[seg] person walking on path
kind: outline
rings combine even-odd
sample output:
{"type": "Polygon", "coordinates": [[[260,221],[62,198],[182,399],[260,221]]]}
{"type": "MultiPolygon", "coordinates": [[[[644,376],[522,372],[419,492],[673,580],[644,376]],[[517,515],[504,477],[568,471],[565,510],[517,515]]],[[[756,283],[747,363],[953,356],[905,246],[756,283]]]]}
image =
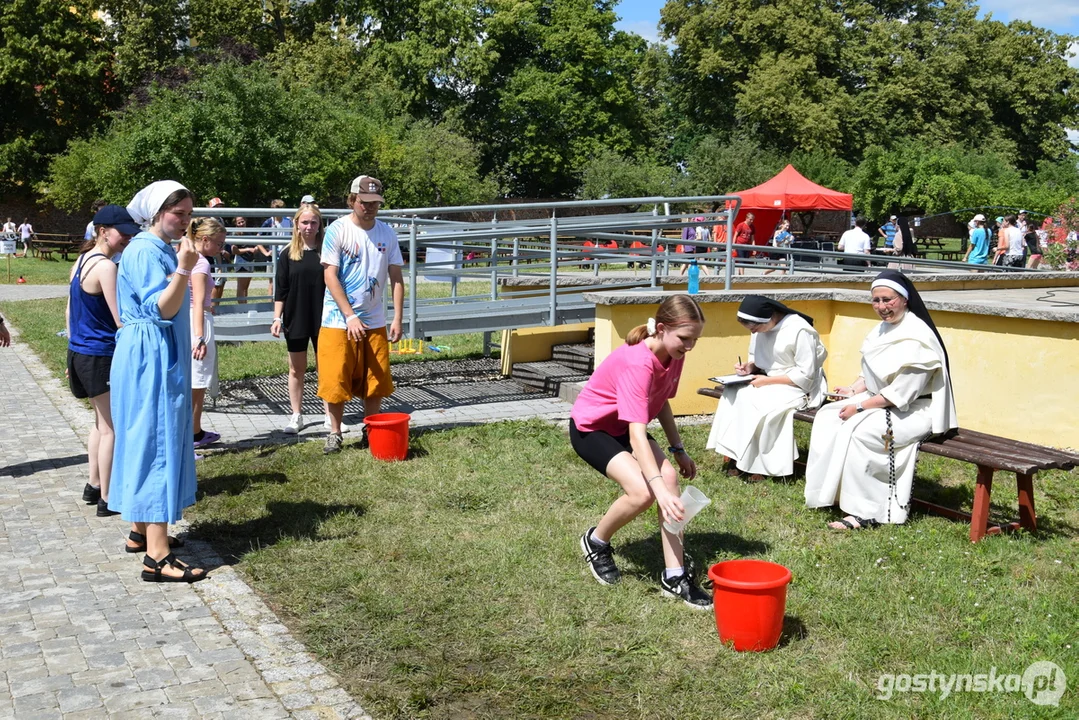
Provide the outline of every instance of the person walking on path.
{"type": "Polygon", "coordinates": [[[111,409],[110,374],[120,317],[116,289],[117,267],[112,259],[120,254],[139,229],[125,208],[115,205],[104,205],[93,217],[94,238],[92,243],[77,259],[70,272],[68,300],[65,313],[68,341],[67,366],[66,374],[72,394],[78,399],[88,399],[94,411],[94,426],[89,434],[87,449],[90,481],[84,487],[82,498],[87,504],[96,505],[96,516],[106,517],[118,514],[108,508],[109,489],[115,439],[111,409]]]}
{"type": "Polygon", "coordinates": [[[127,207],[133,218],[147,228],[133,239],[122,256],[117,282],[121,323],[111,375],[116,438],[109,508],[118,511],[139,529],[128,538],[127,551],[144,552],[142,580],[152,582],[194,582],[207,576],[204,570],[190,567],[171,552],[183,543],[167,535],[167,525],[182,518],[183,509],[194,504],[196,488],[192,422],[191,377],[191,350],[188,279],[199,256],[190,238],[185,236],[195,202],[191,192],[175,181],[157,181],[139,191],[127,207]],[[170,244],[179,240],[179,250],[174,250],[170,244]]]}
{"type": "Polygon", "coordinates": [[[704,317],[699,305],[688,295],[673,295],[664,300],[653,318],[629,331],[625,344],[616,349],[600,364],[579,395],[571,412],[570,439],[575,452],[598,472],[617,483],[624,493],[610,506],[597,525],[585,531],[580,538],[580,546],[593,577],[604,586],[619,583],[621,574],[614,560],[611,539],[616,532],[656,503],[658,510],[665,569],[661,582],[662,593],[698,610],[712,607],[712,597],[700,589],[684,555],[682,533],[672,533],[662,524],[666,521],[680,522],[684,518],[677,473],[657,442],[647,432],[648,423],[658,418],[682,476],[691,479],[696,476],[697,466],[684,448],[668,399],[676,395],[686,353],[692,350],[703,329],[704,317]]]}
{"type": "MultiPolygon", "coordinates": [[[[755,230],[755,215],[752,213],[747,213],[743,221],[734,228],[734,243],[737,245],[752,245],[756,244],[755,230]]],[[[748,257],[755,256],[756,251],[744,251],[748,257]]],[[[744,274],[744,268],[740,267],[736,270],[738,275],[744,274]]],[[[735,249],[734,256],[737,257],[738,249],[735,249]]]]}
{"type": "Polygon", "coordinates": [[[29,222],[28,218],[24,218],[23,222],[17,229],[20,235],[23,245],[24,251],[22,257],[27,257],[30,255],[32,248],[32,239],[35,234],[34,228],[29,222]]]}
{"type": "Polygon", "coordinates": [[[321,255],[326,287],[317,354],[319,369],[318,395],[327,402],[331,423],[324,450],[326,454],[339,452],[342,444],[341,423],[345,403],[356,395],[363,399],[365,416],[380,412],[382,399],[391,395],[394,388],[389,367],[389,344],[400,339],[402,331],[404,290],[402,271],[403,260],[396,234],[389,226],[375,218],[383,201],[381,181],[363,174],[353,180],[347,200],[351,213],[336,220],[326,229],[321,255]],[[393,320],[387,332],[383,296],[387,279],[391,284],[394,312],[393,320]]]}
{"type": "MultiPolygon", "coordinates": [[[[304,379],[307,368],[309,344],[315,349],[317,371],[318,340],[326,286],[320,255],[324,234],[321,214],[317,205],[309,203],[301,205],[294,218],[291,242],[279,258],[276,276],[274,317],[270,333],[275,337],[285,336],[288,355],[288,390],[292,414],[283,432],[287,434],[297,434],[303,427],[302,403],[304,379]]],[[[327,406],[324,424],[327,430],[332,429],[330,414],[327,406]]],[[[347,426],[340,423],[341,432],[348,432],[347,426]]]]}
{"type": "Polygon", "coordinates": [[[10,347],[11,343],[10,331],[9,331],[3,318],[0,316],[0,347],[10,347]]]}
{"type": "Polygon", "coordinates": [[[199,255],[189,278],[191,305],[190,304],[193,426],[194,448],[198,449],[220,440],[220,434],[202,429],[203,408],[206,392],[216,383],[217,361],[212,299],[214,283],[210,259],[220,253],[225,241],[225,227],[216,218],[204,217],[193,220],[186,233],[199,255]]]}

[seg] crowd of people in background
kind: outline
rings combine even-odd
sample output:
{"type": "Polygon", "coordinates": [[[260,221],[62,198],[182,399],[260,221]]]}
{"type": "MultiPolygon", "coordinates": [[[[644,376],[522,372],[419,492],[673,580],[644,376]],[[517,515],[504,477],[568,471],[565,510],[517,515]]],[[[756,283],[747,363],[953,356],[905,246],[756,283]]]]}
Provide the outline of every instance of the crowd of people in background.
{"type": "MultiPolygon", "coordinates": [[[[195,500],[197,450],[220,440],[219,434],[203,427],[203,402],[219,381],[214,331],[215,293],[220,294],[212,263],[226,257],[251,256],[250,265],[269,263],[271,248],[255,244],[256,256],[237,246],[226,250],[226,226],[219,217],[192,218],[195,197],[175,181],[160,181],[143,188],[127,206],[98,204],[83,247],[71,270],[66,317],[68,341],[67,377],[73,395],[90,401],[96,419],[88,440],[89,474],[82,501],[95,505],[98,517],[120,516],[131,524],[125,550],[144,554],[141,578],[149,582],[195,582],[207,576],[204,569],[189,566],[174,554],[184,543],[166,531],[195,500]]],[[[388,346],[401,338],[403,300],[402,257],[395,231],[375,218],[383,202],[381,181],[364,174],[352,182],[347,203],[352,211],[324,229],[320,210],[312,197],[305,197],[294,217],[271,216],[262,227],[290,229],[292,239],[280,258],[272,291],[275,311],[271,334],[286,337],[291,415],[282,432],[296,435],[303,427],[302,402],[309,344],[316,352],[319,395],[325,403],[326,455],[341,451],[344,403],[360,397],[366,414],[376,413],[393,390],[388,346]],[[395,313],[387,324],[383,294],[389,284],[395,313]]],[[[0,319],[0,345],[11,340],[0,319]]],[[[210,207],[222,207],[216,197],[210,207]]]]}

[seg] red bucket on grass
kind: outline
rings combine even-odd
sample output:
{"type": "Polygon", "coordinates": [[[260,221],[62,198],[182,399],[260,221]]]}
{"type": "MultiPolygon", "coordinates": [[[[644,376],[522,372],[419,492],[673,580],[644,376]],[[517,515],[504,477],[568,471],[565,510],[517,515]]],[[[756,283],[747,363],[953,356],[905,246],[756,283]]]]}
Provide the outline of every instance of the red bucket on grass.
{"type": "Polygon", "coordinates": [[[406,413],[381,413],[365,417],[364,422],[368,429],[368,436],[369,446],[373,457],[386,461],[397,461],[406,459],[409,446],[409,425],[410,415],[406,413]]]}
{"type": "Polygon", "coordinates": [[[707,573],[714,586],[714,609],[718,633],[722,642],[731,643],[736,651],[764,651],[772,649],[777,645],[782,631],[787,587],[792,578],[791,572],[782,565],[760,560],[744,559],[721,562],[712,566],[707,573]]]}

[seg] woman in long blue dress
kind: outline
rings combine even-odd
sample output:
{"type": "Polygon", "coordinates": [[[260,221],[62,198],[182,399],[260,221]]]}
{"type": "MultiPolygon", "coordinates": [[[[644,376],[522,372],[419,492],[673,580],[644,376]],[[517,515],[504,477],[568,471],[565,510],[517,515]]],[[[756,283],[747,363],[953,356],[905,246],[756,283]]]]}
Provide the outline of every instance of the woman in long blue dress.
{"type": "Polygon", "coordinates": [[[173,555],[166,525],[181,519],[183,509],[195,503],[196,482],[193,445],[188,280],[198,255],[190,239],[184,236],[194,205],[192,194],[178,182],[158,181],[141,190],[127,207],[132,217],[146,229],[133,238],[122,257],[116,282],[121,321],[111,373],[112,408],[116,437],[109,508],[120,512],[124,520],[133,522],[145,542],[142,579],[151,582],[194,582],[207,576],[204,570],[189,567],[173,555]],[[181,240],[178,253],[169,243],[181,240]]]}

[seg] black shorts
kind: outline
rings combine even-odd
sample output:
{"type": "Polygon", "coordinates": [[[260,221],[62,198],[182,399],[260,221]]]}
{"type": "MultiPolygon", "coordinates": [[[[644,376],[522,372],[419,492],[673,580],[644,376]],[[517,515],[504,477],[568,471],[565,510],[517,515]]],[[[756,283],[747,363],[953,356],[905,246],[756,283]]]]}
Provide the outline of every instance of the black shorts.
{"type": "Polygon", "coordinates": [[[316,334],[310,337],[302,337],[292,338],[286,337],[286,344],[288,352],[306,352],[309,342],[317,355],[318,343],[318,335],[316,334]]]}
{"type": "Polygon", "coordinates": [[[68,349],[67,365],[70,389],[75,397],[80,399],[91,398],[110,392],[110,376],[112,360],[112,356],[95,356],[81,354],[68,349]]]}
{"type": "MultiPolygon", "coordinates": [[[[575,422],[571,417],[569,428],[571,444],[579,456],[600,473],[606,476],[606,467],[614,457],[623,452],[633,453],[629,433],[613,436],[603,431],[582,432],[577,429],[575,422]]],[[[649,440],[654,440],[651,434],[647,434],[649,440]]]]}

